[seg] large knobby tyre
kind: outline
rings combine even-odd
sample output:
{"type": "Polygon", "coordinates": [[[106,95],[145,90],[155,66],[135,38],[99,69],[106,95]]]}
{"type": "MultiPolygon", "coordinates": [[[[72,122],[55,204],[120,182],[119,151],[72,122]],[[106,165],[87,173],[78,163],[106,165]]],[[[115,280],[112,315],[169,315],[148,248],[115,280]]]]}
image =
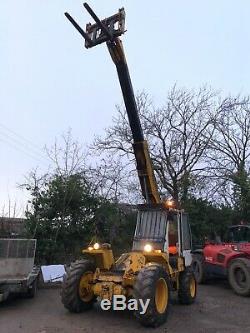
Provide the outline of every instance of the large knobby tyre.
{"type": "Polygon", "coordinates": [[[195,300],[197,292],[197,284],[195,276],[192,268],[188,267],[183,271],[179,273],[179,281],[178,298],[180,303],[183,304],[188,304],[186,305],[192,304],[195,300]]]}
{"type": "Polygon", "coordinates": [[[93,293],[91,283],[93,280],[93,276],[95,271],[95,267],[93,263],[87,260],[80,260],[72,263],[69,270],[65,276],[62,287],[61,298],[63,304],[70,312],[79,313],[86,310],[90,309],[95,301],[95,297],[93,293]]]}
{"type": "Polygon", "coordinates": [[[205,284],[207,280],[207,276],[205,266],[204,256],[201,254],[194,254],[193,257],[192,264],[192,268],[194,272],[197,283],[201,284],[205,284]]]}
{"type": "Polygon", "coordinates": [[[232,260],[232,261],[229,266],[228,271],[228,279],[231,286],[235,293],[242,296],[250,296],[250,260],[246,258],[239,258],[232,260]]]}
{"type": "Polygon", "coordinates": [[[151,265],[144,268],[140,271],[137,277],[134,287],[134,291],[133,296],[138,302],[139,306],[138,310],[135,311],[135,315],[138,320],[143,326],[152,327],[156,327],[162,324],[166,321],[167,315],[169,309],[170,289],[170,284],[169,277],[167,273],[162,266],[155,265],[151,265]],[[149,299],[149,304],[145,313],[141,313],[142,309],[139,302],[140,298],[144,303],[149,299]]]}

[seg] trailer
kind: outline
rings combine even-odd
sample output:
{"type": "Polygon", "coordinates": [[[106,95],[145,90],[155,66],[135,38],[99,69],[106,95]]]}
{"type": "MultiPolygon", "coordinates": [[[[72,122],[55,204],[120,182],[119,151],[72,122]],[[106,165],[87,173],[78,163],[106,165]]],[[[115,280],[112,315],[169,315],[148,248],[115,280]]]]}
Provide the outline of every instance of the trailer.
{"type": "Polygon", "coordinates": [[[31,298],[35,296],[37,288],[37,281],[40,268],[34,265],[34,261],[36,249],[36,239],[0,239],[0,302],[4,301],[12,295],[24,295],[31,298]]]}

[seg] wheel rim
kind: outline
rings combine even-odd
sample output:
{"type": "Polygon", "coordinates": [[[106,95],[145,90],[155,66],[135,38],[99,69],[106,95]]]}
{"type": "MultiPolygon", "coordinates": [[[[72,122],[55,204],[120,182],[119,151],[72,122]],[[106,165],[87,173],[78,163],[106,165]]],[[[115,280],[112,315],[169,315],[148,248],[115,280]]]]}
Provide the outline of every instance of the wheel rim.
{"type": "Polygon", "coordinates": [[[192,298],[195,297],[196,291],[196,282],[194,277],[192,276],[190,279],[190,294],[192,298]]]}
{"type": "Polygon", "coordinates": [[[88,302],[93,298],[93,294],[91,282],[93,281],[93,273],[91,272],[87,272],[83,274],[80,280],[79,287],[79,295],[80,299],[84,302],[88,302]]]}
{"type": "Polygon", "coordinates": [[[234,277],[237,284],[240,288],[245,288],[247,284],[247,278],[245,273],[242,269],[238,267],[238,268],[235,269],[234,273],[234,277]]]}
{"type": "Polygon", "coordinates": [[[160,278],[157,282],[156,286],[155,299],[156,308],[159,313],[164,313],[166,309],[168,302],[168,287],[166,282],[164,278],[160,278]]]}

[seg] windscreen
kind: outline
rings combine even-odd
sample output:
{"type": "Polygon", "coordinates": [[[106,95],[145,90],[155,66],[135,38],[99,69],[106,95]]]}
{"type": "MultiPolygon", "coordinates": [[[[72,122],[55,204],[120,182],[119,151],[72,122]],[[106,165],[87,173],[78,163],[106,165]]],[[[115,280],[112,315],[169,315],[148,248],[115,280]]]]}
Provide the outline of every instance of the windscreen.
{"type": "Polygon", "coordinates": [[[162,249],[166,240],[167,215],[166,211],[158,210],[153,210],[138,211],[136,229],[134,237],[133,250],[139,250],[143,244],[147,242],[154,243],[155,248],[162,249]]]}

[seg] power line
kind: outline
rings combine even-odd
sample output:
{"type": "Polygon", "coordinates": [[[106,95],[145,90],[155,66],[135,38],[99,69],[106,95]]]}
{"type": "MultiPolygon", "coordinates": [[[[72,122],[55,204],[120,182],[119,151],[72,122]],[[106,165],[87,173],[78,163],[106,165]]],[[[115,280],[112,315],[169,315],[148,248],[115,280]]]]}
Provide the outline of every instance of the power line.
{"type": "Polygon", "coordinates": [[[13,148],[18,151],[35,160],[38,162],[42,163],[44,165],[48,166],[44,161],[40,159],[36,156],[32,154],[31,153],[26,151],[20,147],[17,146],[17,145],[10,141],[9,142],[7,137],[3,138],[0,137],[0,141],[1,141],[5,143],[13,148]]]}
{"type": "Polygon", "coordinates": [[[1,122],[0,125],[0,126],[10,132],[19,137],[31,145],[35,147],[36,147],[36,149],[40,150],[40,147],[30,140],[26,138],[22,135],[16,132],[5,125],[4,126],[1,122]]]}
{"type": "MultiPolygon", "coordinates": [[[[40,156],[40,158],[50,161],[44,154],[40,147],[23,136],[0,123],[0,125],[4,130],[9,132],[10,133],[15,136],[16,137],[14,137],[9,134],[3,133],[3,134],[8,136],[10,139],[11,140],[18,144],[23,146],[25,141],[25,145],[28,146],[29,150],[33,150],[33,153],[40,156]],[[20,140],[21,138],[21,142],[20,140]]],[[[1,135],[1,131],[0,133],[1,135]]]]}
{"type": "Polygon", "coordinates": [[[27,147],[27,145],[22,142],[21,142],[15,138],[11,137],[9,134],[5,133],[4,133],[0,131],[0,135],[1,135],[6,139],[13,143],[14,145],[18,147],[18,146],[21,147],[22,150],[28,152],[28,153],[33,155],[37,157],[35,158],[39,157],[39,159],[46,160],[47,162],[50,160],[43,155],[36,151],[31,147],[27,147]]]}

